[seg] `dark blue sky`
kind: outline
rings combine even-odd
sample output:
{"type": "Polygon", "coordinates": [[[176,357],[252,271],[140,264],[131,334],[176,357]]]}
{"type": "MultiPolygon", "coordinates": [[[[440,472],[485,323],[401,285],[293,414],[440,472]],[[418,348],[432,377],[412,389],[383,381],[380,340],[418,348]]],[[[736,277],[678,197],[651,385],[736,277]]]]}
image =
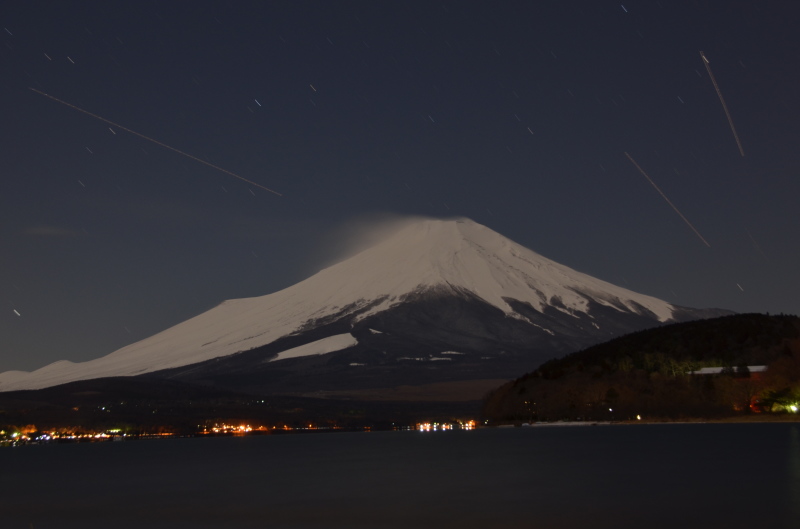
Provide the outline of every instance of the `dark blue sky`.
{"type": "Polygon", "coordinates": [[[682,305],[725,308],[745,312],[800,313],[800,39],[800,5],[792,1],[473,2],[469,1],[351,2],[17,2],[0,13],[0,134],[0,370],[37,368],[59,359],[86,361],[153,334],[228,299],[268,294],[309,276],[332,259],[343,224],[377,214],[467,216],[556,261],[611,282],[682,305]],[[41,96],[32,87],[284,194],[281,198],[41,96]],[[742,158],[700,54],[705,51],[746,153],[742,158]],[[711,245],[704,243],[625,157],[627,151],[711,245]]]}

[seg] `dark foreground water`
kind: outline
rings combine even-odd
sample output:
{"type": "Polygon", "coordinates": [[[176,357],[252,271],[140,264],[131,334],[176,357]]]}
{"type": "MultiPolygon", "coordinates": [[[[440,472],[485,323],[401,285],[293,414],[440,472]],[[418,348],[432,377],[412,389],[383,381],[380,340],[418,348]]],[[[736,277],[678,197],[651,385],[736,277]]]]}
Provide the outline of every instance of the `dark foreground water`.
{"type": "Polygon", "coordinates": [[[751,425],[659,425],[516,428],[453,432],[395,432],[292,435],[37,446],[0,449],[0,528],[74,528],[326,528],[792,528],[800,528],[800,424],[755,424],[751,425]]]}

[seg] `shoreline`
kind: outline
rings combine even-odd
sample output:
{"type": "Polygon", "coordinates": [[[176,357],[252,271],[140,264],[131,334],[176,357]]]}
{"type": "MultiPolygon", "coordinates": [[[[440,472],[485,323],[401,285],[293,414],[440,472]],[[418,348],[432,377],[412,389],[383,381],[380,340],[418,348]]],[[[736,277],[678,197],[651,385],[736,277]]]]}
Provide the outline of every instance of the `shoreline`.
{"type": "Polygon", "coordinates": [[[659,424],[750,424],[773,423],[800,423],[800,415],[791,414],[768,416],[758,414],[749,416],[717,418],[684,418],[672,420],[668,419],[653,419],[606,421],[561,421],[526,423],[508,423],[489,426],[489,428],[542,427],[593,426],[659,424]]]}

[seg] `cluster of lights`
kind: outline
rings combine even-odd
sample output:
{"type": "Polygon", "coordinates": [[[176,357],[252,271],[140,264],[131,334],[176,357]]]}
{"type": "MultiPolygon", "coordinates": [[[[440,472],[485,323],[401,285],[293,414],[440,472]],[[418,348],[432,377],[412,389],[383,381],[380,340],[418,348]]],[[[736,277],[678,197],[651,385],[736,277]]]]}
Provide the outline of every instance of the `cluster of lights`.
{"type": "Polygon", "coordinates": [[[419,431],[440,431],[451,430],[453,427],[453,425],[448,423],[439,423],[433,422],[435,423],[421,423],[416,426],[419,431]]]}
{"type": "Polygon", "coordinates": [[[231,425],[223,423],[224,424],[216,424],[209,429],[204,428],[204,433],[214,433],[218,434],[222,433],[233,434],[245,434],[253,431],[253,427],[248,424],[236,425],[231,425]]]}
{"type": "MultiPolygon", "coordinates": [[[[50,432],[41,432],[37,435],[28,435],[34,432],[13,432],[9,433],[4,430],[0,432],[0,439],[9,438],[11,442],[15,444],[36,443],[41,443],[53,441],[88,441],[99,440],[122,439],[128,436],[123,433],[121,429],[112,429],[102,432],[89,432],[81,433],[52,431],[50,432]]],[[[170,433],[166,434],[152,434],[155,435],[173,435],[170,433]]]]}
{"type": "Polygon", "coordinates": [[[441,431],[454,430],[457,425],[459,429],[468,430],[472,430],[476,428],[476,423],[473,419],[468,421],[455,423],[440,423],[436,422],[432,423],[428,422],[424,423],[418,423],[415,430],[428,432],[431,431],[441,431]]]}
{"type": "MultiPolygon", "coordinates": [[[[238,424],[216,423],[212,426],[204,426],[198,425],[198,429],[197,433],[205,435],[212,434],[226,434],[243,435],[255,432],[265,432],[278,430],[287,431],[310,430],[335,430],[340,428],[336,426],[318,426],[311,423],[304,426],[290,426],[285,424],[281,426],[277,425],[269,426],[253,426],[249,424],[238,424]]],[[[369,430],[369,426],[364,429],[369,430]]]]}
{"type": "Polygon", "coordinates": [[[60,439],[77,440],[86,439],[103,440],[119,438],[123,438],[126,437],[126,434],[121,434],[118,429],[116,432],[111,431],[98,433],[75,434],[71,434],[63,435],[59,437],[60,439]]]}

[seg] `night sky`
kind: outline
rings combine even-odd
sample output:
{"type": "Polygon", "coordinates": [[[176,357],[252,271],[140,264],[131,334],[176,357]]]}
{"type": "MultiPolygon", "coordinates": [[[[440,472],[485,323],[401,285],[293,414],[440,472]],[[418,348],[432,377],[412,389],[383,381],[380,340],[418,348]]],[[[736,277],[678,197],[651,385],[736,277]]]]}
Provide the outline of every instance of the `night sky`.
{"type": "Polygon", "coordinates": [[[794,1],[469,1],[286,1],[276,2],[10,2],[0,14],[0,370],[34,369],[56,360],[87,361],[147,337],[229,299],[269,294],[306,278],[344,253],[343,228],[387,215],[466,216],[558,262],[616,284],[684,306],[725,308],[741,312],[800,313],[800,4],[794,1]],[[34,92],[31,87],[283,194],[276,195],[34,92]],[[742,157],[722,105],[699,52],[705,52],[746,155],[742,157]],[[664,193],[663,197],[626,157],[626,151],[664,193]]]}

